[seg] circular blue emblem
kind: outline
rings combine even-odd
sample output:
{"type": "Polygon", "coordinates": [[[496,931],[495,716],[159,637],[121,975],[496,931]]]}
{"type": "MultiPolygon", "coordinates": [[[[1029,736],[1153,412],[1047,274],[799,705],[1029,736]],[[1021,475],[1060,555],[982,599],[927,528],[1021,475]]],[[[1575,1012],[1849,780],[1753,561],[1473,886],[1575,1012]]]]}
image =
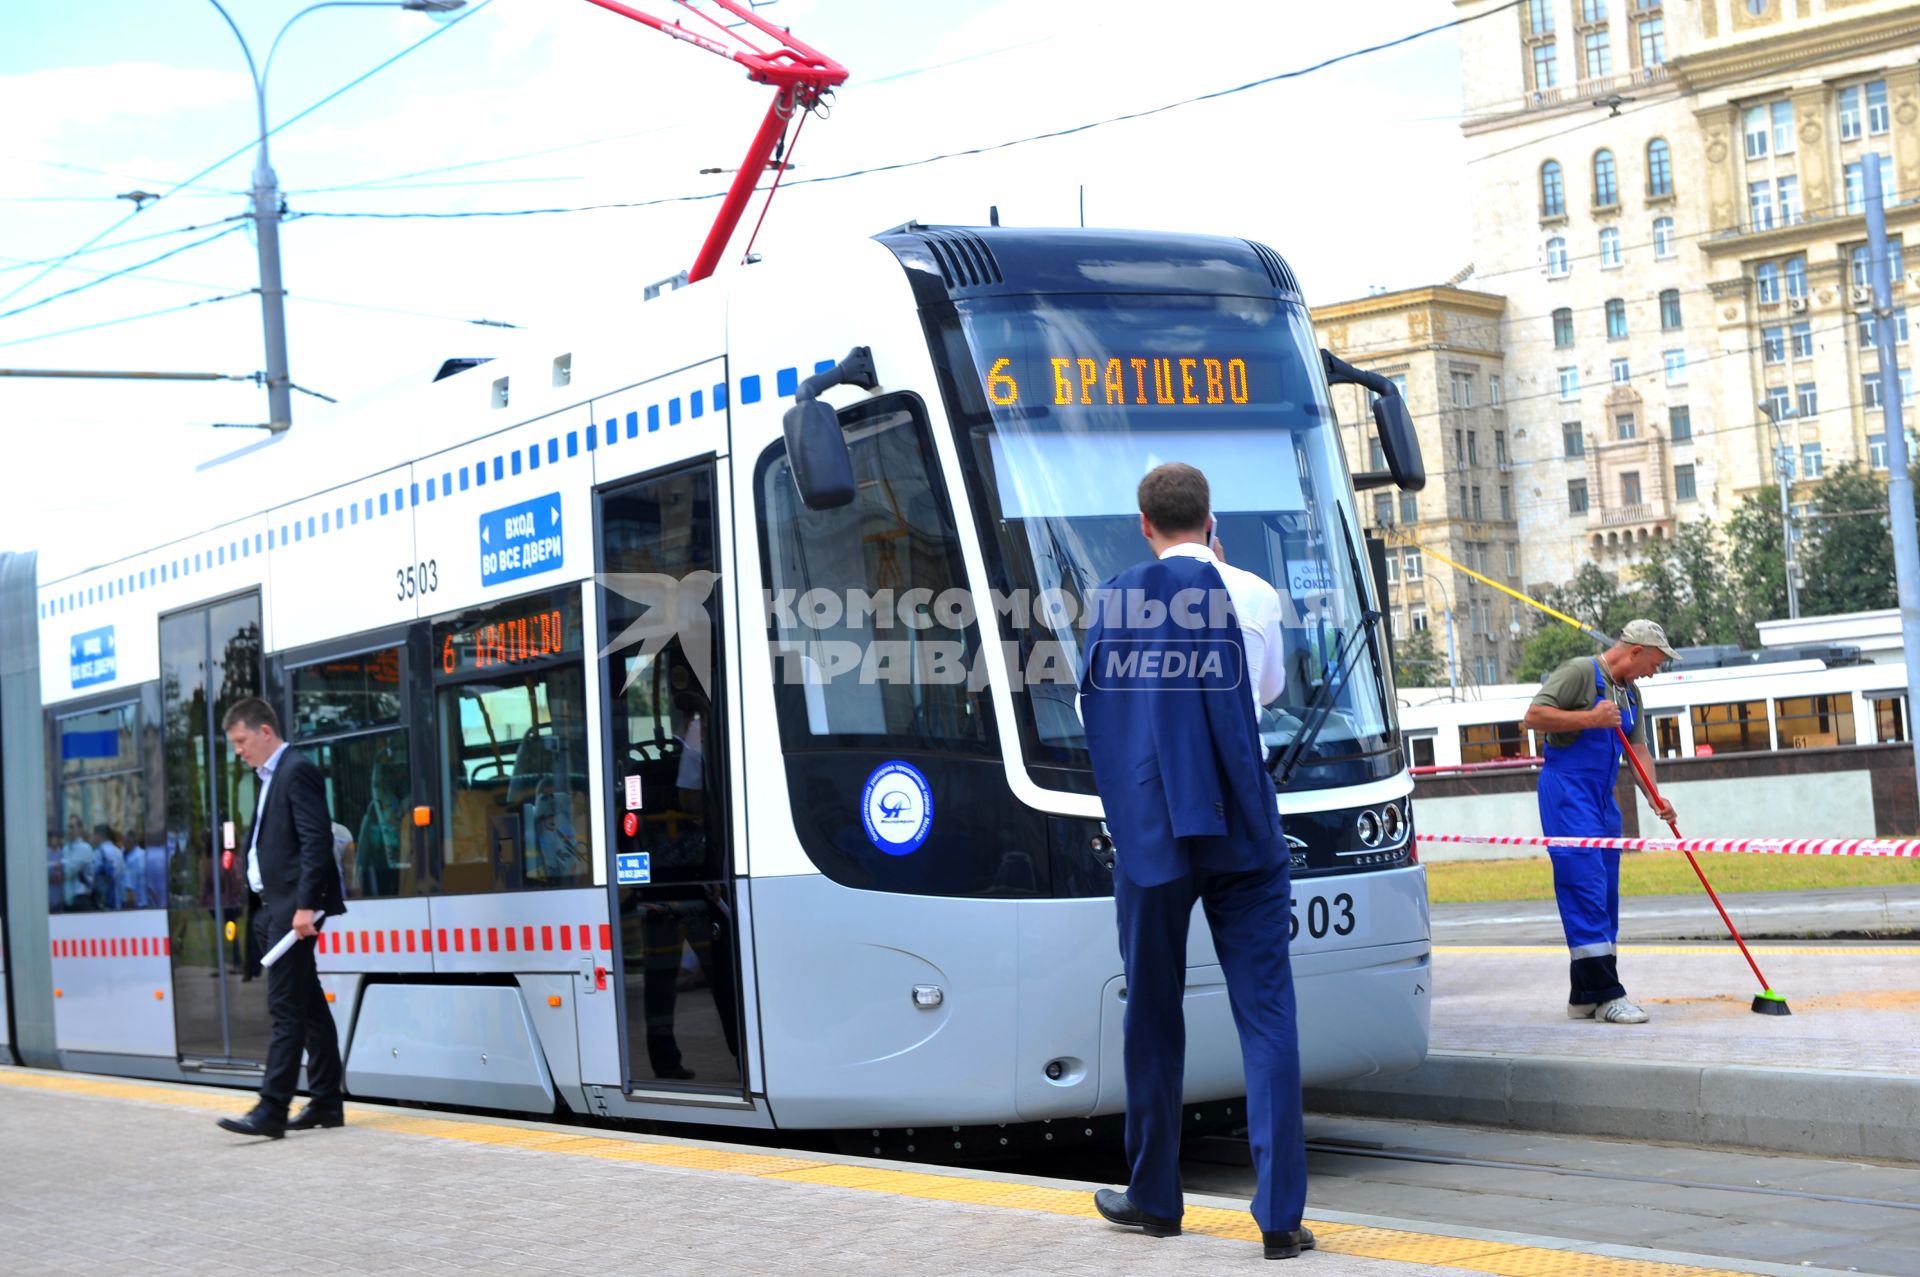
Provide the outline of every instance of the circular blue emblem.
{"type": "Polygon", "coordinates": [[[918,850],[930,833],[933,820],[933,801],[926,778],[912,765],[899,761],[888,761],[873,771],[865,785],[861,802],[862,817],[867,835],[876,848],[889,855],[904,856],[918,850]]]}

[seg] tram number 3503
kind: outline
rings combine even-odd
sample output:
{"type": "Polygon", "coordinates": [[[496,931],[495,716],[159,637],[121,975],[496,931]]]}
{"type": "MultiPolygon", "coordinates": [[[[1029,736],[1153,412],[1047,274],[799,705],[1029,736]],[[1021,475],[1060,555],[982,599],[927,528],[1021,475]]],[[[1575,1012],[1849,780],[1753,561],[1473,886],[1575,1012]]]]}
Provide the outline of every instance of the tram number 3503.
{"type": "Polygon", "coordinates": [[[414,564],[410,564],[395,570],[396,601],[401,601],[438,590],[437,561],[431,559],[414,564]]]}
{"type": "MultiPolygon", "coordinates": [[[[1306,900],[1306,932],[1311,939],[1323,939],[1330,934],[1343,937],[1353,934],[1357,925],[1354,897],[1343,891],[1330,899],[1316,894],[1306,900]]],[[[1300,907],[1301,902],[1297,898],[1290,900],[1290,940],[1298,940],[1302,930],[1300,907]]]]}

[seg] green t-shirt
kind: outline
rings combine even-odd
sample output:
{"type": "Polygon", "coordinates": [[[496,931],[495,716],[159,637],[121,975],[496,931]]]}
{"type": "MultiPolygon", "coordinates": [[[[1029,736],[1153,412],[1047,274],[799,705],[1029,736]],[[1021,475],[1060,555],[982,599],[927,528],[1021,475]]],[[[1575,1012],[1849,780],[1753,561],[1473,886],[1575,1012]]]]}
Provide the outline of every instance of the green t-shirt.
{"type": "MultiPolygon", "coordinates": [[[[1606,698],[1622,708],[1624,721],[1626,707],[1630,702],[1637,710],[1637,720],[1630,735],[1632,741],[1644,749],[1648,747],[1648,722],[1636,692],[1626,685],[1615,682],[1607,672],[1605,662],[1591,657],[1580,657],[1565,662],[1549,674],[1531,704],[1571,711],[1590,710],[1598,698],[1595,682],[1596,662],[1606,691],[1606,698]]],[[[1577,732],[1547,733],[1547,742],[1554,747],[1563,748],[1573,745],[1579,736],[1577,732]]]]}

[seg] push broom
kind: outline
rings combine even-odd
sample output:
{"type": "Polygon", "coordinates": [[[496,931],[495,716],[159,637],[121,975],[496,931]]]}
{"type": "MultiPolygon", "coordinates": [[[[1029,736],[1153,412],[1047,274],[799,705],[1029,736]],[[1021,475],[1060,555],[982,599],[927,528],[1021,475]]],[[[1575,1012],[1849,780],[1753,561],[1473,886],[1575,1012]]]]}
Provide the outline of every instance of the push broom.
{"type": "MultiPolygon", "coordinates": [[[[1751,1006],[1752,1012],[1766,1015],[1783,1016],[1791,1014],[1786,998],[1771,988],[1714,890],[1691,852],[1681,849],[1761,986],[1761,992],[1754,997],[1751,1006]]],[[[1622,728],[1617,725],[1613,729],[1647,794],[1658,804],[1660,800],[1653,780],[1622,728]]],[[[1675,838],[1681,838],[1676,821],[1669,819],[1667,823],[1675,838]]]]}

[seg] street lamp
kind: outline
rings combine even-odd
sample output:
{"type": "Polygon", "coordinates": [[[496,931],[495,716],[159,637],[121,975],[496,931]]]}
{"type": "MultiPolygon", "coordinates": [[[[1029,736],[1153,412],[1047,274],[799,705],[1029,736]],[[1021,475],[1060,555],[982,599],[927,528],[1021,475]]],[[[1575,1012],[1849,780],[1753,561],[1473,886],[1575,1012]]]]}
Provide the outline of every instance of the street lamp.
{"type": "Polygon", "coordinates": [[[1771,401],[1762,399],[1756,403],[1771,425],[1775,441],[1775,471],[1779,483],[1783,532],[1784,562],[1788,603],[1789,619],[1798,619],[1800,613],[1797,593],[1795,556],[1791,524],[1789,490],[1793,466],[1791,454],[1785,444],[1778,413],[1771,401]]]}
{"type": "Polygon", "coordinates": [[[290,28],[308,13],[330,7],[388,7],[440,15],[462,8],[467,0],[324,0],[292,15],[275,36],[263,67],[256,66],[250,47],[221,0],[209,0],[227,23],[242,47],[255,88],[259,136],[257,164],[253,176],[253,197],[266,354],[266,383],[269,396],[269,430],[277,434],[291,426],[290,378],[288,365],[278,233],[280,202],[276,176],[270,164],[266,112],[266,82],[280,42],[290,28]]]}

